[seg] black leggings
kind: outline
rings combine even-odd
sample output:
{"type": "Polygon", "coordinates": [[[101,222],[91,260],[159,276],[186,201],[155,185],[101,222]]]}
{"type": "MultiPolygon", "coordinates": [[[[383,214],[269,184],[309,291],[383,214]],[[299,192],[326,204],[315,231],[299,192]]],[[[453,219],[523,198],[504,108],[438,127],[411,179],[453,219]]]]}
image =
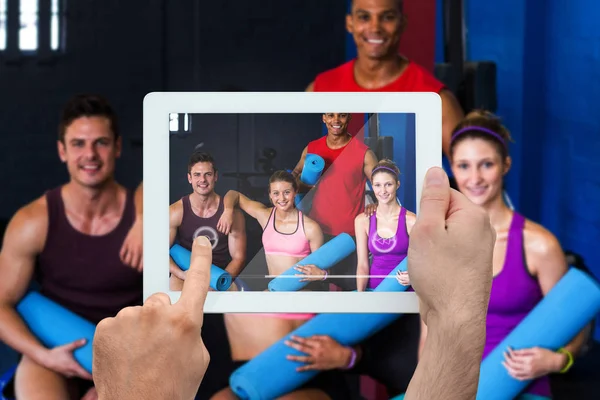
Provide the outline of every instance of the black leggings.
{"type": "Polygon", "coordinates": [[[361,343],[363,356],[351,372],[369,376],[385,386],[390,397],[406,392],[409,383],[416,368],[418,360],[418,349],[420,334],[420,314],[405,314],[388,326],[361,343]]]}

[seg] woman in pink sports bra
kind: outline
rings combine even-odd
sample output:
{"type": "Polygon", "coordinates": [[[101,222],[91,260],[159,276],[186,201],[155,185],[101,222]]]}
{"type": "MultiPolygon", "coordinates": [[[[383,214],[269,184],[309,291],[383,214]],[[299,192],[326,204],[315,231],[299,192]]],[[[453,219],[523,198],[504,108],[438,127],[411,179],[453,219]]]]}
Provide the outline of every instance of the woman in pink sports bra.
{"type": "MultiPolygon", "coordinates": [[[[323,243],[323,234],[319,225],[296,208],[294,200],[297,193],[297,183],[293,175],[286,171],[276,171],[269,180],[269,196],[273,207],[268,207],[261,203],[252,200],[237,191],[230,191],[223,197],[224,211],[217,226],[218,230],[226,234],[231,226],[234,207],[238,206],[245,212],[257,220],[263,230],[262,240],[265,253],[268,274],[273,276],[281,274],[319,248],[323,243]]],[[[234,364],[239,367],[312,318],[314,314],[225,314],[224,318],[234,364]]],[[[302,398],[329,399],[348,398],[347,394],[341,394],[344,384],[341,376],[336,380],[336,373],[317,377],[295,391],[287,395],[286,399],[302,398]]],[[[298,274],[308,275],[302,280],[309,281],[323,280],[326,276],[325,272],[314,265],[297,266],[298,274]]],[[[211,399],[237,399],[228,386],[215,395],[211,399]]]]}

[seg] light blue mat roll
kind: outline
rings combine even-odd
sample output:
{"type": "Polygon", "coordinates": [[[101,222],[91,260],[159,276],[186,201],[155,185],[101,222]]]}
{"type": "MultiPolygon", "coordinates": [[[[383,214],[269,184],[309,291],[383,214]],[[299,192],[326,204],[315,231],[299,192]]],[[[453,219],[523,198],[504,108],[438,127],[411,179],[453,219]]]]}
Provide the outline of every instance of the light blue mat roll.
{"type": "MultiPolygon", "coordinates": [[[[214,265],[211,265],[210,282],[210,287],[218,291],[227,291],[231,285],[232,281],[232,278],[230,274],[224,270],[214,265]]],[[[178,244],[174,244],[171,248],[169,253],[174,261],[182,270],[186,271],[189,269],[191,257],[191,252],[178,244]]]]}
{"type": "Polygon", "coordinates": [[[325,162],[323,158],[316,154],[308,153],[305,158],[304,164],[300,179],[302,182],[308,185],[313,185],[317,182],[321,175],[325,166],[325,162]]]}
{"type": "MultiPolygon", "coordinates": [[[[341,233],[323,245],[318,249],[297,263],[297,265],[304,265],[311,264],[315,265],[321,269],[327,269],[333,266],[351,254],[356,248],[354,241],[351,236],[345,233],[341,233]]],[[[301,282],[302,276],[294,276],[300,273],[292,267],[290,268],[269,282],[268,287],[269,291],[297,291],[305,287],[310,282],[301,282]]]]}
{"type": "Polygon", "coordinates": [[[301,203],[301,202],[305,196],[305,195],[303,192],[302,194],[297,194],[294,199],[296,207],[299,207],[301,203]]]}
{"type": "Polygon", "coordinates": [[[507,347],[518,349],[538,347],[556,350],[564,346],[574,338],[600,311],[600,286],[596,281],[581,270],[571,268],[567,273],[520,323],[483,361],[481,367],[477,400],[507,400],[515,398],[531,381],[519,381],[511,377],[501,363],[504,359],[503,354],[507,347]]]}
{"type": "Polygon", "coordinates": [[[74,358],[87,372],[92,373],[92,346],[95,329],[95,325],[37,292],[31,291],[17,304],[16,309],[35,337],[39,339],[46,347],[51,348],[71,343],[77,340],[84,339],[88,340],[85,345],[73,351],[74,358]]]}
{"type": "MultiPolygon", "coordinates": [[[[287,355],[305,355],[283,343],[293,335],[301,337],[306,337],[314,335],[328,335],[341,344],[347,346],[354,345],[371,336],[403,315],[389,313],[383,314],[365,313],[347,314],[321,314],[308,321],[293,332],[271,346],[238,369],[231,375],[229,383],[232,390],[237,396],[244,400],[271,400],[293,391],[317,375],[320,371],[311,371],[297,372],[296,368],[302,364],[285,359],[287,355]]],[[[396,282],[396,286],[386,286],[385,291],[393,290],[399,292],[404,292],[408,288],[396,282]]],[[[389,281],[395,280],[396,268],[389,276],[389,281]]],[[[401,268],[406,268],[406,258],[401,264],[401,268]]],[[[380,285],[374,291],[380,291],[380,285]]]]}

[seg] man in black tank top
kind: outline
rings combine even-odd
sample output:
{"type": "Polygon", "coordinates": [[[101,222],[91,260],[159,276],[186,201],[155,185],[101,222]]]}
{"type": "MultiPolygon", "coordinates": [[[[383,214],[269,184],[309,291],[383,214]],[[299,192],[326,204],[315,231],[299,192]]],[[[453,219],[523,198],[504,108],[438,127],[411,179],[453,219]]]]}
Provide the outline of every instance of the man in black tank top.
{"type": "Polygon", "coordinates": [[[115,315],[124,307],[142,304],[143,297],[142,274],[138,267],[139,259],[124,262],[120,252],[136,218],[136,210],[132,192],[116,182],[114,177],[115,163],[121,152],[121,139],[115,114],[108,102],[99,96],[77,96],[66,104],[59,126],[58,149],[61,161],[65,164],[70,176],[69,182],[53,189],[18,210],[7,227],[0,256],[0,340],[22,355],[11,387],[17,397],[29,399],[70,398],[69,393],[80,398],[95,391],[91,375],[74,360],[72,351],[84,345],[81,340],[54,348],[46,348],[30,331],[15,309],[33,281],[37,281],[41,294],[93,323],[115,315]]]}
{"type": "MultiPolygon", "coordinates": [[[[215,192],[215,185],[218,179],[218,175],[215,161],[210,154],[203,152],[195,152],[191,155],[188,165],[188,181],[192,187],[192,193],[184,196],[170,206],[170,246],[176,243],[189,250],[194,239],[199,235],[207,236],[213,245],[213,264],[225,270],[235,279],[240,273],[244,266],[246,255],[246,243],[245,220],[241,211],[235,210],[233,226],[230,233],[226,236],[217,230],[217,224],[224,210],[222,197],[215,192]]],[[[170,290],[181,290],[186,274],[170,258],[170,290]]]]}
{"type": "MultiPolygon", "coordinates": [[[[193,240],[198,236],[203,235],[208,237],[212,245],[212,263],[228,272],[234,280],[241,272],[245,265],[246,246],[245,220],[241,210],[235,209],[234,220],[230,233],[226,236],[217,230],[217,224],[224,210],[222,197],[215,192],[215,187],[218,177],[216,163],[210,154],[202,152],[193,152],[188,163],[188,181],[193,189],[192,193],[184,196],[170,206],[170,246],[177,243],[190,251],[193,240]]],[[[211,356],[211,361],[197,395],[197,399],[208,399],[223,387],[228,385],[227,380],[233,368],[227,334],[222,314],[205,314],[202,332],[202,338],[211,356]]],[[[182,290],[185,273],[170,258],[170,290],[182,290]]],[[[233,283],[231,290],[238,290],[233,283]]]]}

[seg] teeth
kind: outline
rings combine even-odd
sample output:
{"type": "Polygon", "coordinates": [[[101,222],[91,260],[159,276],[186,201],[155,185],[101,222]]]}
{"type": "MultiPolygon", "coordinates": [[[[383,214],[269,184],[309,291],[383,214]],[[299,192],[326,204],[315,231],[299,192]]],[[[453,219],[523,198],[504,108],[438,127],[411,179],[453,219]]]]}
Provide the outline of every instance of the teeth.
{"type": "Polygon", "coordinates": [[[339,125],[333,125],[332,127],[336,129],[338,129],[342,127],[339,125]]]}
{"type": "Polygon", "coordinates": [[[88,170],[95,170],[99,169],[99,166],[83,166],[83,169],[88,170]]]}
{"type": "Polygon", "coordinates": [[[367,41],[370,43],[377,44],[381,44],[383,43],[383,39],[368,39],[367,41]]]}

